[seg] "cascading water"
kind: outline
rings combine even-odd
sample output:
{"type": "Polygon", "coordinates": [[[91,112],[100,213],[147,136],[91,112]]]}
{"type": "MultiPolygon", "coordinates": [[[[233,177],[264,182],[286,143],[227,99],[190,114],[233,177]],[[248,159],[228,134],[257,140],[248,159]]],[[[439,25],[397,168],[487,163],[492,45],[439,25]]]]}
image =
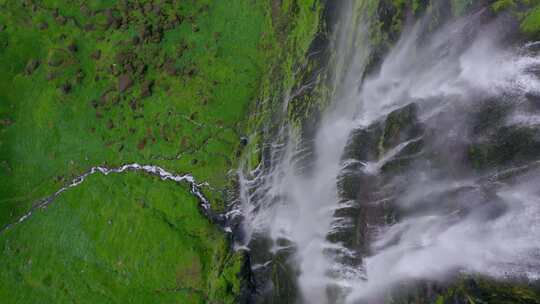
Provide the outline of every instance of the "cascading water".
{"type": "Polygon", "coordinates": [[[459,273],[474,273],[502,279],[517,276],[537,279],[540,274],[540,193],[537,186],[540,181],[540,79],[538,75],[540,60],[535,43],[514,47],[502,47],[506,32],[497,19],[483,25],[482,10],[473,15],[450,21],[435,30],[429,29],[429,15],[409,28],[382,62],[379,70],[365,77],[364,70],[369,46],[351,51],[350,37],[363,37],[361,24],[355,27],[351,15],[346,16],[336,36],[336,47],[341,60],[347,66],[336,86],[333,103],[324,116],[314,141],[314,150],[305,152],[301,139],[284,126],[280,134],[268,148],[270,152],[257,169],[246,174],[240,170],[241,202],[235,211],[242,214],[244,236],[240,245],[253,251],[267,250],[253,265],[254,270],[267,267],[272,256],[284,251],[291,262],[299,289],[299,301],[305,303],[378,303],[399,284],[425,280],[440,281],[459,273]],[[308,173],[303,169],[306,152],[312,159],[308,173]]]}

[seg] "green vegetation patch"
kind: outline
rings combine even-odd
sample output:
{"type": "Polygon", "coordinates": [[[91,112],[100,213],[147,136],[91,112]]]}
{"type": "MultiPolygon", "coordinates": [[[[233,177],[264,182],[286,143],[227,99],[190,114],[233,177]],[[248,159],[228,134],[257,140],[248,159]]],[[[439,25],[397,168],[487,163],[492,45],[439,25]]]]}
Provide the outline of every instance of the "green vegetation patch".
{"type": "Polygon", "coordinates": [[[217,208],[222,198],[220,192],[228,183],[226,173],[234,164],[243,126],[242,118],[246,115],[250,102],[257,96],[260,80],[266,69],[267,51],[261,47],[264,32],[273,31],[266,21],[267,4],[262,1],[239,0],[229,1],[41,1],[26,0],[22,1],[0,1],[0,185],[0,225],[12,222],[34,202],[48,195],[91,166],[107,164],[113,166],[133,162],[158,164],[178,172],[192,172],[200,181],[208,181],[217,190],[207,194],[215,199],[217,208]]]}
{"type": "Polygon", "coordinates": [[[0,268],[0,298],[12,303],[62,303],[66,302],[91,303],[165,302],[170,303],[230,303],[234,301],[233,290],[238,292],[239,288],[234,280],[240,266],[228,256],[226,241],[220,231],[198,214],[197,200],[189,194],[187,186],[140,173],[125,173],[106,176],[100,175],[91,176],[79,186],[64,193],[46,209],[37,211],[24,225],[18,225],[0,234],[0,268]]]}
{"type": "Polygon", "coordinates": [[[538,5],[529,11],[526,15],[521,24],[521,27],[522,31],[528,34],[538,34],[540,31],[540,4],[538,4],[538,5]]]}
{"type": "MultiPolygon", "coordinates": [[[[36,202],[50,195],[94,165],[114,167],[127,163],[154,164],[178,173],[192,173],[198,181],[210,183],[203,190],[216,210],[224,209],[225,191],[230,184],[228,171],[235,167],[250,105],[269,81],[266,77],[275,62],[268,60],[281,51],[278,40],[291,41],[288,50],[307,47],[314,31],[310,26],[317,21],[318,6],[312,1],[286,1],[281,9],[275,9],[278,2],[243,0],[220,1],[146,0],[98,1],[25,0],[17,1],[0,0],[0,226],[14,222],[36,202]],[[281,32],[276,18],[287,15],[291,28],[281,32]]],[[[124,176],[92,176],[79,188],[73,188],[58,198],[50,208],[38,211],[33,217],[0,235],[1,256],[0,297],[3,301],[27,303],[46,302],[74,302],[103,303],[114,302],[231,303],[241,290],[237,276],[243,262],[241,257],[231,255],[224,235],[198,212],[196,201],[186,187],[131,173],[124,176]]]]}

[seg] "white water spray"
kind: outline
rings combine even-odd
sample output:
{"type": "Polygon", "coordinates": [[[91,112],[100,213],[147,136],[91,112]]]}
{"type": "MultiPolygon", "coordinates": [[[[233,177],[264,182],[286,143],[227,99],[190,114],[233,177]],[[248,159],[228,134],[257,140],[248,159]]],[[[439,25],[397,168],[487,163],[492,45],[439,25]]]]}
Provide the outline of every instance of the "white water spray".
{"type": "MultiPolygon", "coordinates": [[[[383,201],[392,200],[396,208],[405,211],[396,223],[377,227],[368,255],[363,257],[361,266],[339,262],[338,256],[359,254],[337,242],[328,242],[329,232],[352,225],[345,219],[334,219],[335,209],[351,206],[355,202],[340,202],[337,186],[339,174],[348,160],[343,160],[342,155],[353,130],[364,128],[384,119],[388,114],[413,102],[418,105],[421,123],[438,135],[431,143],[431,151],[448,153],[456,142],[464,145],[470,141],[466,114],[477,108],[479,100],[497,99],[518,106],[528,93],[540,96],[540,79],[532,72],[540,67],[540,56],[528,49],[531,45],[510,49],[500,47],[496,25],[482,26],[475,21],[477,16],[470,16],[450,23],[420,41],[421,33],[426,33],[422,22],[405,32],[395,47],[385,58],[379,72],[364,79],[362,74],[366,49],[358,50],[358,56],[351,59],[354,66],[347,75],[330,110],[326,113],[316,136],[312,174],[303,174],[298,161],[302,153],[293,136],[283,145],[275,145],[274,164],[269,170],[255,170],[250,179],[243,179],[242,211],[245,217],[245,229],[249,239],[257,234],[265,234],[273,240],[286,239],[296,247],[294,259],[299,271],[298,281],[303,301],[307,303],[364,303],[382,296],[398,284],[411,280],[442,280],[456,272],[478,273],[499,278],[525,276],[535,280],[540,274],[540,258],[537,253],[540,248],[540,193],[537,189],[540,173],[533,164],[525,166],[526,176],[500,181],[496,172],[487,177],[479,177],[471,171],[434,169],[430,160],[418,156],[419,160],[387,182],[386,188],[400,188],[397,192],[389,191],[383,201]],[[328,286],[336,286],[344,291],[344,296],[328,297],[328,286]]],[[[378,177],[383,166],[397,157],[415,139],[400,143],[376,161],[360,161],[363,173],[378,177]]],[[[505,123],[536,125],[538,114],[520,110],[505,123]]]]}

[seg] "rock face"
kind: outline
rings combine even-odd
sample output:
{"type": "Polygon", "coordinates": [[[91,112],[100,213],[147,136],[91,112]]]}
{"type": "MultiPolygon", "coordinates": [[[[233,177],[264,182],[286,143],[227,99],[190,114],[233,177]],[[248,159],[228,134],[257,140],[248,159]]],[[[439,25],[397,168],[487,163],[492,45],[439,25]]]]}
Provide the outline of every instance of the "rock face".
{"type": "MultiPolygon", "coordinates": [[[[501,183],[511,183],[514,176],[538,167],[533,163],[540,158],[540,128],[539,124],[523,123],[515,118],[526,111],[532,116],[540,114],[539,110],[534,107],[534,100],[522,103],[509,103],[518,97],[501,96],[497,98],[469,102],[445,113],[421,122],[418,104],[411,103],[396,110],[367,127],[353,130],[350,135],[342,156],[343,168],[338,179],[339,208],[334,213],[333,227],[327,237],[329,241],[341,245],[343,249],[336,249],[332,253],[340,264],[358,269],[364,267],[363,260],[376,253],[374,245],[380,238],[379,232],[400,223],[402,219],[426,215],[459,214],[459,218],[473,217],[487,222],[498,218],[506,212],[508,205],[497,194],[501,183]],[[428,183],[432,180],[445,181],[445,187],[432,192],[427,191],[432,185],[427,184],[425,190],[415,179],[420,173],[428,175],[428,183]],[[404,203],[412,188],[422,192],[410,206],[404,203]],[[475,180],[448,187],[450,180],[475,180]],[[492,174],[492,172],[503,172],[509,168],[520,168],[519,170],[511,169],[509,174],[492,174]],[[459,122],[456,118],[459,113],[468,113],[459,122]],[[492,176],[488,178],[476,178],[480,176],[492,176]]],[[[396,291],[400,300],[413,294],[424,300],[434,300],[437,294],[434,290],[442,291],[445,287],[427,281],[407,282],[407,291],[396,291]]],[[[478,292],[474,287],[470,292],[478,292]]]]}
{"type": "Polygon", "coordinates": [[[395,217],[392,205],[391,193],[384,188],[387,176],[405,168],[422,150],[422,139],[424,131],[424,127],[417,119],[418,106],[412,103],[390,113],[382,120],[374,123],[366,128],[353,130],[350,136],[342,157],[343,169],[338,178],[338,191],[341,198],[340,207],[335,211],[333,228],[327,237],[329,241],[342,244],[347,250],[343,252],[337,252],[340,262],[347,265],[360,266],[362,262],[362,257],[368,255],[373,229],[393,222],[395,217]],[[392,158],[387,158],[392,154],[392,158]]]}
{"type": "Polygon", "coordinates": [[[538,98],[529,95],[525,103],[516,108],[511,107],[507,102],[499,102],[490,100],[481,104],[479,108],[471,114],[471,118],[473,126],[473,131],[474,140],[468,147],[468,158],[474,168],[480,170],[509,165],[520,165],[537,159],[540,154],[540,125],[532,123],[531,118],[540,113],[536,105],[538,98]],[[529,112],[529,118],[520,116],[514,112],[529,112]],[[517,124],[511,124],[514,120],[517,124]],[[523,122],[517,121],[521,118],[523,122]]]}

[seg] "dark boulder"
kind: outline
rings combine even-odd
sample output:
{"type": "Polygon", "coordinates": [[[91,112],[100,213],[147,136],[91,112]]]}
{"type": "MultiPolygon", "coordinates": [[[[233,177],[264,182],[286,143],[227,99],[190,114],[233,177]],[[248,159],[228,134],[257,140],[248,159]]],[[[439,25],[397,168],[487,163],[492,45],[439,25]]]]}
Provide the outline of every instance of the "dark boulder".
{"type": "Polygon", "coordinates": [[[513,164],[518,165],[529,161],[536,160],[540,157],[540,128],[537,126],[502,126],[494,133],[484,140],[479,140],[469,146],[469,159],[474,169],[484,169],[513,164]]]}
{"type": "Polygon", "coordinates": [[[418,116],[418,106],[414,102],[392,112],[387,116],[385,123],[384,136],[382,140],[382,148],[386,150],[390,149],[405,141],[421,136],[423,131],[423,127],[418,121],[417,114],[418,116]]]}

